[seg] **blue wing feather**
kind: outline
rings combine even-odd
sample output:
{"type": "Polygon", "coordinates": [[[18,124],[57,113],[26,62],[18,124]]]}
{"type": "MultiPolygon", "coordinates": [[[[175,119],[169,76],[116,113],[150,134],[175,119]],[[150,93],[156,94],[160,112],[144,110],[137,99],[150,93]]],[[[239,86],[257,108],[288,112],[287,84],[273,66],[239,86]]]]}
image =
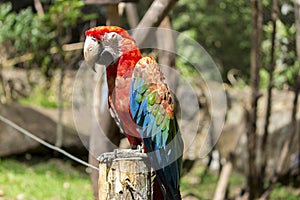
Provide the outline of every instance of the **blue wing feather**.
{"type": "MultiPolygon", "coordinates": [[[[152,165],[156,170],[157,175],[163,184],[166,191],[166,196],[170,199],[175,199],[178,194],[180,197],[179,186],[179,179],[181,171],[181,163],[183,147],[183,144],[175,117],[167,117],[164,106],[157,101],[160,94],[153,90],[156,82],[158,82],[164,86],[161,82],[161,77],[154,77],[150,82],[149,80],[150,76],[154,74],[155,69],[151,68],[150,64],[138,66],[139,63],[145,64],[149,57],[146,57],[145,60],[141,59],[134,70],[139,73],[133,73],[130,89],[130,110],[133,120],[141,127],[139,131],[144,144],[148,152],[154,152],[149,154],[149,157],[152,165]]],[[[162,75],[158,73],[155,75],[162,75]]],[[[153,63],[157,65],[155,61],[153,63]]],[[[162,88],[166,90],[168,88],[162,88]]]]}

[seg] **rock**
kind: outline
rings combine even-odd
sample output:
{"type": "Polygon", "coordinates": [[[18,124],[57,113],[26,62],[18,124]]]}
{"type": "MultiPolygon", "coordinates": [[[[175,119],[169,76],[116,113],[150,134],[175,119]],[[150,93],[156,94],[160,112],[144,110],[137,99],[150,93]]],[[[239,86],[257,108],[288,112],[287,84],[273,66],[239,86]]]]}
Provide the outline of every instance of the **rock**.
{"type": "MultiPolygon", "coordinates": [[[[56,123],[52,119],[29,107],[26,107],[14,104],[15,105],[6,105],[0,104],[0,111],[1,115],[12,121],[23,128],[27,130],[38,137],[52,144],[56,143],[55,142],[56,134],[56,123]]],[[[0,157],[26,153],[48,153],[53,151],[48,149],[42,145],[21,133],[15,129],[4,123],[0,120],[0,157]]],[[[77,133],[74,129],[64,126],[64,139],[62,147],[69,152],[78,155],[87,155],[87,151],[77,133]]]]}

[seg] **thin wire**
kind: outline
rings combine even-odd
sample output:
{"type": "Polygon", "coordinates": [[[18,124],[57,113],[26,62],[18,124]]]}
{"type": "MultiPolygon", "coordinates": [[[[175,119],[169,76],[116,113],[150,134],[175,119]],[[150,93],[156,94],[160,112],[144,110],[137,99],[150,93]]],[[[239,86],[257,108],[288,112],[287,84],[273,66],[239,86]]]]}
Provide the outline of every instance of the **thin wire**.
{"type": "Polygon", "coordinates": [[[0,120],[10,126],[27,136],[45,146],[60,153],[73,160],[87,167],[89,167],[95,170],[98,170],[99,172],[99,168],[95,167],[95,166],[88,163],[74,156],[60,148],[53,145],[45,141],[34,135],[28,131],[24,129],[10,120],[0,115],[0,120]]]}

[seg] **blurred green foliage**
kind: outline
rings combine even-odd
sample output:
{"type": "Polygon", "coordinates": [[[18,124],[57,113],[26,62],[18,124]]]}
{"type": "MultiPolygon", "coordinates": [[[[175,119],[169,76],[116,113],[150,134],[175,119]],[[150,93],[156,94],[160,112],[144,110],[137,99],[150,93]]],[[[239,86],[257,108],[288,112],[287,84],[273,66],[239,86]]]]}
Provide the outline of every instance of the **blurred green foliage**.
{"type": "Polygon", "coordinates": [[[272,192],[270,196],[270,199],[279,200],[283,199],[286,200],[298,200],[300,196],[298,191],[298,195],[294,188],[290,187],[284,187],[286,186],[279,184],[281,183],[277,183],[275,186],[275,188],[272,192]]]}
{"type": "Polygon", "coordinates": [[[71,27],[74,27],[80,16],[82,16],[81,9],[84,5],[83,1],[79,0],[71,1],[60,0],[56,0],[54,4],[50,7],[49,11],[46,13],[45,18],[45,24],[51,28],[53,30],[57,32],[58,30],[56,29],[63,29],[67,30],[71,27]]]}
{"type": "MultiPolygon", "coordinates": [[[[280,13],[279,18],[276,23],[275,56],[275,60],[274,83],[274,87],[280,89],[293,87],[295,83],[295,78],[299,71],[299,63],[297,58],[296,49],[296,29],[294,21],[294,11],[293,6],[294,6],[292,1],[281,1],[280,7],[279,9],[280,13]]],[[[260,72],[261,78],[261,87],[266,88],[268,84],[269,76],[268,69],[270,65],[271,36],[273,28],[270,19],[267,19],[265,23],[263,28],[264,34],[264,39],[262,43],[262,54],[263,52],[262,61],[263,67],[260,72]]]]}
{"type": "MultiPolygon", "coordinates": [[[[66,53],[62,49],[63,44],[79,41],[71,37],[76,27],[82,22],[97,18],[97,14],[83,14],[82,9],[84,5],[84,0],[65,1],[61,0],[43,0],[44,15],[38,15],[30,7],[17,12],[13,12],[11,4],[7,3],[0,4],[0,49],[2,56],[6,59],[11,59],[29,53],[35,55],[33,59],[16,66],[28,69],[39,69],[46,80],[45,88],[48,89],[55,70],[69,63],[72,56],[69,52],[68,59],[66,53]]],[[[172,12],[172,21],[174,29],[199,43],[209,54],[217,65],[224,81],[228,81],[226,76],[235,69],[238,81],[235,86],[240,86],[248,83],[250,74],[251,21],[251,10],[250,1],[238,0],[180,0],[172,12]]],[[[279,89],[290,88],[294,85],[295,77],[299,70],[299,65],[296,54],[294,13],[292,0],[280,0],[279,17],[277,23],[276,46],[275,50],[276,68],[274,75],[274,86],[279,89]]],[[[271,20],[271,1],[263,0],[263,7],[264,16],[263,25],[262,60],[262,68],[260,72],[261,80],[261,88],[267,88],[269,78],[268,69],[270,60],[271,38],[272,27],[271,20]]],[[[176,65],[184,76],[194,78],[198,75],[191,65],[201,60],[198,64],[209,68],[211,64],[209,57],[203,54],[203,49],[196,53],[182,37],[178,42],[180,45],[179,54],[188,55],[190,59],[177,58],[176,65]]],[[[146,8],[151,1],[145,1],[139,5],[146,8]]],[[[145,9],[140,8],[138,14],[143,15],[145,9]]],[[[32,87],[32,91],[39,91],[32,87]]]]}
{"type": "Polygon", "coordinates": [[[19,54],[31,52],[36,53],[47,43],[52,39],[50,34],[50,36],[46,34],[47,32],[43,25],[42,20],[39,19],[36,14],[32,12],[31,8],[24,9],[18,13],[12,11],[12,7],[10,3],[6,3],[4,4],[0,4],[0,27],[1,25],[0,34],[0,44],[7,47],[7,49],[11,51],[17,55],[19,54]],[[9,45],[13,45],[13,49],[8,49],[12,46],[9,45]]]}
{"type": "Polygon", "coordinates": [[[82,0],[67,1],[61,0],[56,0],[45,10],[45,14],[40,16],[36,13],[34,13],[30,7],[22,10],[18,13],[14,12],[10,3],[0,4],[0,23],[1,27],[0,34],[0,43],[2,48],[4,48],[8,58],[13,58],[19,55],[22,55],[26,53],[34,53],[34,59],[29,63],[28,67],[41,69],[43,73],[46,77],[51,79],[52,71],[58,67],[56,55],[53,55],[53,50],[60,54],[64,54],[61,50],[63,45],[71,41],[72,37],[72,28],[76,27],[79,21],[86,20],[96,16],[88,15],[84,15],[86,18],[81,18],[83,15],[81,10],[84,5],[82,0]]]}
{"type": "MultiPolygon", "coordinates": [[[[229,70],[233,68],[241,70],[245,78],[249,77],[249,69],[250,63],[249,59],[251,27],[251,14],[250,1],[238,0],[226,0],[222,1],[214,0],[210,1],[206,0],[192,1],[194,0],[184,0],[179,1],[173,12],[173,21],[174,29],[187,35],[201,44],[207,52],[208,52],[219,67],[224,80],[226,80],[226,75],[229,70]]],[[[188,66],[184,66],[185,69],[188,66]]]]}
{"type": "MultiPolygon", "coordinates": [[[[63,45],[73,42],[73,30],[77,28],[78,24],[98,17],[93,14],[83,14],[82,11],[84,4],[83,0],[66,1],[62,0],[57,0],[55,1],[44,1],[44,14],[35,13],[30,7],[23,9],[18,12],[13,11],[11,3],[4,3],[0,4],[0,51],[2,52],[1,59],[13,59],[23,55],[33,55],[33,59],[19,64],[16,66],[27,70],[28,78],[31,88],[30,96],[20,101],[23,102],[32,102],[36,103],[40,101],[40,105],[48,107],[56,107],[56,103],[48,98],[54,96],[48,92],[54,75],[55,70],[65,68],[69,65],[74,57],[75,52],[67,52],[63,51],[63,45]],[[41,88],[35,77],[31,77],[30,69],[39,70],[45,81],[41,88]]],[[[79,42],[77,38],[75,42],[79,42]]]]}
{"type": "MultiPolygon", "coordinates": [[[[209,53],[221,72],[223,80],[227,82],[227,74],[232,69],[236,69],[241,73],[237,74],[247,83],[250,77],[250,59],[251,37],[251,8],[250,1],[238,0],[225,0],[221,1],[217,0],[200,0],[198,1],[186,0],[179,1],[173,12],[173,24],[175,29],[198,42],[209,53]]],[[[295,76],[298,74],[299,66],[297,59],[295,44],[295,27],[294,18],[293,1],[289,0],[281,0],[279,10],[279,18],[277,22],[276,45],[275,51],[276,67],[274,74],[274,86],[279,89],[288,88],[294,85],[295,76]]],[[[272,28],[271,19],[271,1],[263,0],[263,16],[264,14],[263,27],[262,56],[262,68],[260,72],[261,80],[261,88],[267,88],[269,76],[268,71],[270,59],[271,39],[272,28]]],[[[177,62],[177,66],[185,76],[192,76],[194,72],[192,65],[193,61],[178,58],[177,62]]],[[[189,51],[189,47],[181,45],[180,51],[189,51]]]]}

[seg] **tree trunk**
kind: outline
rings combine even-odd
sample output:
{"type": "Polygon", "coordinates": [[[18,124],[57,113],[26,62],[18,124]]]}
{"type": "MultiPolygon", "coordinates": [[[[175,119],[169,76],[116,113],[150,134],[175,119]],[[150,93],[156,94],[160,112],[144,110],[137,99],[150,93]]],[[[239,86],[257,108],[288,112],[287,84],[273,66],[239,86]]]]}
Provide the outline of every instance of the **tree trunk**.
{"type": "Polygon", "coordinates": [[[137,11],[137,8],[135,3],[129,3],[131,2],[127,3],[126,4],[126,12],[127,18],[130,28],[134,28],[138,25],[139,19],[137,11]]]}
{"type": "Polygon", "coordinates": [[[295,0],[295,17],[296,33],[296,50],[298,58],[299,61],[300,59],[300,0],[295,0]]]}
{"type": "MultiPolygon", "coordinates": [[[[300,0],[295,0],[295,16],[296,32],[296,49],[297,53],[298,61],[300,61],[300,0]]],[[[300,160],[300,133],[298,130],[298,160],[300,160]]],[[[298,162],[298,172],[300,172],[300,162],[298,162]]]]}
{"type": "Polygon", "coordinates": [[[170,31],[165,31],[164,34],[165,34],[162,38],[162,36],[157,34],[156,39],[157,39],[158,51],[158,61],[161,66],[165,66],[162,68],[163,72],[167,78],[167,82],[170,87],[174,90],[174,94],[178,85],[178,81],[180,81],[176,77],[174,73],[172,73],[174,68],[175,68],[176,54],[175,55],[176,49],[173,34],[171,31],[172,27],[171,21],[169,16],[166,16],[161,23],[159,27],[161,28],[165,28],[167,30],[169,29],[170,31]]]}
{"type": "Polygon", "coordinates": [[[251,107],[249,111],[249,125],[247,133],[247,138],[248,160],[248,178],[249,198],[250,200],[254,199],[257,194],[257,179],[256,154],[256,142],[257,138],[256,133],[257,109],[259,94],[259,71],[261,64],[261,52],[262,30],[262,4],[261,0],[251,0],[252,16],[252,36],[251,59],[251,87],[252,91],[251,102],[251,107]]]}
{"type": "MultiPolygon", "coordinates": [[[[261,195],[260,200],[263,200],[268,199],[273,189],[275,184],[277,181],[283,170],[283,167],[286,161],[289,154],[290,147],[294,138],[296,134],[297,125],[297,121],[296,117],[297,111],[298,99],[300,87],[300,75],[298,71],[298,75],[296,77],[295,89],[294,93],[293,108],[291,116],[291,122],[290,126],[291,126],[289,134],[282,147],[276,168],[274,174],[271,179],[267,188],[263,194],[261,195]]],[[[300,8],[300,0],[296,0],[295,3],[295,17],[296,31],[296,46],[298,59],[300,62],[300,8]]]]}
{"type": "Polygon", "coordinates": [[[121,22],[121,17],[119,15],[118,8],[118,4],[109,4],[107,7],[107,18],[106,25],[111,26],[109,25],[113,25],[120,26],[121,22]]]}
{"type": "Polygon", "coordinates": [[[259,185],[262,190],[264,186],[264,181],[265,177],[267,164],[268,160],[268,151],[266,148],[268,139],[270,118],[272,106],[272,90],[274,85],[273,80],[273,73],[275,69],[275,50],[276,30],[276,24],[278,16],[278,0],[273,0],[272,11],[272,29],[273,27],[271,38],[270,64],[269,69],[269,82],[267,94],[267,100],[266,111],[265,120],[264,133],[262,137],[262,140],[260,148],[261,153],[260,174],[260,181],[259,185]]]}

